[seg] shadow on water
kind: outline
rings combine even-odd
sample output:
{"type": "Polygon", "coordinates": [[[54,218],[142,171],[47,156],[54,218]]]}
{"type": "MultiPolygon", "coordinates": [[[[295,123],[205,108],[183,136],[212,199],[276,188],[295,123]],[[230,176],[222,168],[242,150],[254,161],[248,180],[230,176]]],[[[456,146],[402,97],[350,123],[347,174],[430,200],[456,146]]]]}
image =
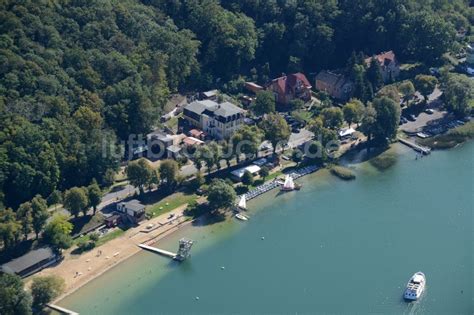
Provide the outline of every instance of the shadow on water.
{"type": "Polygon", "coordinates": [[[360,145],[354,149],[349,151],[340,158],[341,165],[360,163],[368,161],[380,155],[381,155],[389,149],[389,147],[368,147],[365,145],[360,145]]]}
{"type": "Polygon", "coordinates": [[[192,215],[193,215],[194,219],[192,222],[192,226],[196,227],[200,227],[207,226],[219,223],[225,221],[229,213],[218,211],[214,211],[210,213],[208,213],[209,210],[207,204],[203,204],[196,207],[199,209],[195,209],[192,215]]]}

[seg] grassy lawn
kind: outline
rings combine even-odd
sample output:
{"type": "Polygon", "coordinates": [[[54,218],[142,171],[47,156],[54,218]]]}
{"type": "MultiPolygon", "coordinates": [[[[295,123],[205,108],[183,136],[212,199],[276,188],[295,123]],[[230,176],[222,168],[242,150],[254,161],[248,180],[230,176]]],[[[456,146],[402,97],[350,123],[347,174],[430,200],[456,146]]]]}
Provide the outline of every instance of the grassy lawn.
{"type": "Polygon", "coordinates": [[[164,198],[157,203],[151,206],[147,207],[147,213],[151,214],[154,217],[161,215],[161,214],[166,213],[178,207],[182,206],[191,202],[197,200],[198,196],[195,194],[187,194],[182,192],[178,192],[164,198]]]}
{"type": "Polygon", "coordinates": [[[104,216],[98,210],[95,215],[80,216],[76,218],[71,218],[69,221],[73,224],[73,228],[72,235],[82,234],[83,233],[94,227],[98,226],[102,224],[104,220],[104,216]]]}
{"type": "Polygon", "coordinates": [[[167,125],[170,129],[174,130],[176,127],[177,129],[179,117],[183,116],[182,115],[182,114],[177,115],[179,116],[175,116],[171,118],[171,119],[166,122],[166,127],[167,125]]]}
{"type": "Polygon", "coordinates": [[[113,231],[112,231],[101,237],[99,239],[96,244],[96,246],[100,246],[111,240],[116,238],[124,234],[125,232],[125,231],[119,228],[118,228],[113,231]]]}
{"type": "MultiPolygon", "coordinates": [[[[126,231],[119,228],[116,228],[116,229],[110,232],[99,238],[100,239],[96,242],[95,247],[101,246],[102,245],[109,241],[114,239],[124,234],[125,232],[126,231]]],[[[90,235],[88,234],[75,239],[73,244],[76,245],[82,242],[86,242],[90,240],[90,235]]]]}

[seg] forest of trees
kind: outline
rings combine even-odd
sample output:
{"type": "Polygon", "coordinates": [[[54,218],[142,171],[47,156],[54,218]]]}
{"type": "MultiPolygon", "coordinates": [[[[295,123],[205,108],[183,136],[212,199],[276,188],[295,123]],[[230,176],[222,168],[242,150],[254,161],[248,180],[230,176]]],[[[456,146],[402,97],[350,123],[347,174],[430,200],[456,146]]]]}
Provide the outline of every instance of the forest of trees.
{"type": "Polygon", "coordinates": [[[462,28],[469,29],[474,20],[474,11],[467,0],[299,0],[295,1],[215,0],[72,0],[68,2],[20,0],[5,0],[0,5],[0,200],[2,206],[15,208],[39,194],[45,199],[57,190],[64,191],[75,186],[88,186],[94,178],[101,186],[110,182],[119,162],[117,155],[103,155],[103,144],[126,140],[130,134],[142,134],[151,131],[171,92],[231,86],[230,82],[244,76],[252,76],[262,83],[280,72],[303,71],[308,74],[327,68],[345,67],[349,58],[354,51],[369,55],[393,48],[401,60],[436,65],[447,50],[455,49],[455,30],[462,28]]]}

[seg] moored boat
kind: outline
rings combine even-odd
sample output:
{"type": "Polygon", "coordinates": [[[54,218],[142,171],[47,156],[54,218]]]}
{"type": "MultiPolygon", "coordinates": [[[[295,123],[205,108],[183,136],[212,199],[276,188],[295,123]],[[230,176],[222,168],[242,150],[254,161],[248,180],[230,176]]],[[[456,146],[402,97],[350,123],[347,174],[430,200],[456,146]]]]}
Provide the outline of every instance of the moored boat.
{"type": "Polygon", "coordinates": [[[404,294],[404,298],[407,300],[417,300],[422,294],[425,288],[426,283],[426,279],[424,273],[420,272],[416,272],[410,279],[408,283],[407,284],[406,289],[404,294]]]}
{"type": "Polygon", "coordinates": [[[282,191],[291,191],[295,189],[295,185],[293,179],[290,175],[286,175],[285,180],[281,188],[282,191]]]}
{"type": "Polygon", "coordinates": [[[236,218],[242,221],[248,221],[249,219],[248,217],[240,213],[237,213],[235,216],[236,218]]]}

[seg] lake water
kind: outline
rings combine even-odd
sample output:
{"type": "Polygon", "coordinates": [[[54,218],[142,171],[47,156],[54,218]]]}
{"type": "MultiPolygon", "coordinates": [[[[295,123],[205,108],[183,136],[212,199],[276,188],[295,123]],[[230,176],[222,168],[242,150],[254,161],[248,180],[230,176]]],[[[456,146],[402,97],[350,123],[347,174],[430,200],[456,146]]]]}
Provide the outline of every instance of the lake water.
{"type": "Polygon", "coordinates": [[[138,254],[58,303],[82,314],[165,314],[210,313],[218,314],[305,313],[361,314],[372,313],[397,314],[472,314],[474,310],[473,274],[474,142],[452,150],[433,152],[431,156],[416,160],[413,152],[396,145],[399,158],[395,166],[381,173],[366,163],[351,166],[357,174],[356,181],[344,182],[322,171],[301,180],[304,186],[301,191],[282,194],[276,192],[249,203],[251,220],[247,222],[232,220],[203,227],[188,227],[158,243],[158,247],[176,251],[178,239],[185,236],[196,240],[190,260],[180,264],[148,252],[138,254]],[[427,288],[421,300],[409,304],[402,300],[403,290],[410,276],[417,271],[423,271],[427,277],[427,288]]]}

